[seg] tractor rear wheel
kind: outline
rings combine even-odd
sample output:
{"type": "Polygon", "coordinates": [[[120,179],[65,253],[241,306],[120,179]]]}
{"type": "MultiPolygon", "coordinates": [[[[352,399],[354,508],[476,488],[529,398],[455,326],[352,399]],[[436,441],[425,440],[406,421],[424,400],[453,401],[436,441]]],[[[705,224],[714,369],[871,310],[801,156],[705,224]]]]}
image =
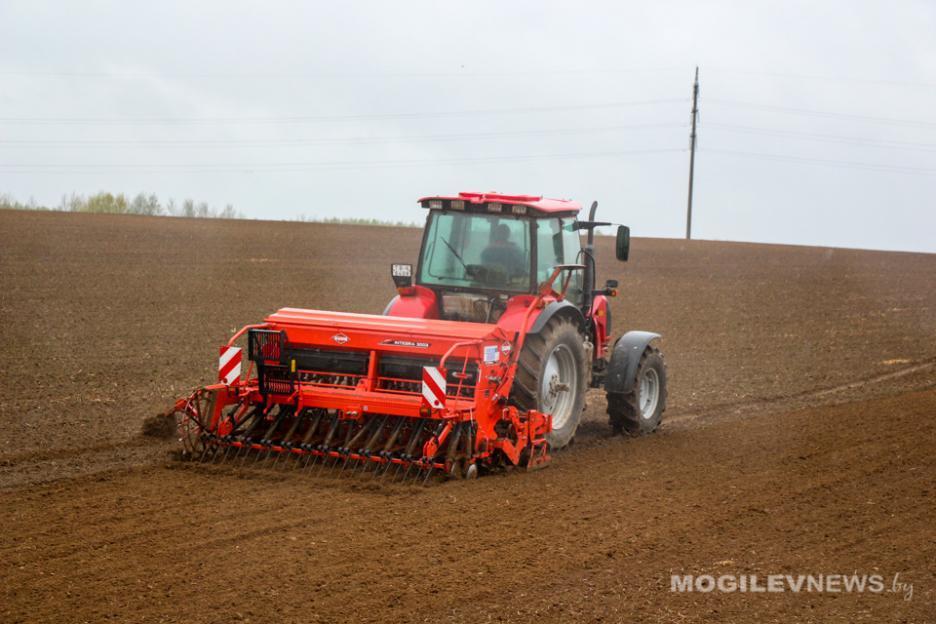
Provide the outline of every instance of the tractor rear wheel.
{"type": "Polygon", "coordinates": [[[553,317],[540,333],[527,335],[518,362],[517,371],[511,394],[512,401],[522,409],[534,409],[552,416],[552,430],[547,437],[550,447],[556,449],[565,447],[572,441],[582,416],[585,401],[587,361],[583,337],[575,324],[568,320],[553,317]]]}
{"type": "Polygon", "coordinates": [[[633,386],[627,393],[610,392],[607,394],[609,421],[615,433],[625,433],[632,436],[646,435],[654,432],[660,425],[666,404],[667,392],[667,372],[662,353],[654,346],[648,346],[642,354],[633,386]]]}

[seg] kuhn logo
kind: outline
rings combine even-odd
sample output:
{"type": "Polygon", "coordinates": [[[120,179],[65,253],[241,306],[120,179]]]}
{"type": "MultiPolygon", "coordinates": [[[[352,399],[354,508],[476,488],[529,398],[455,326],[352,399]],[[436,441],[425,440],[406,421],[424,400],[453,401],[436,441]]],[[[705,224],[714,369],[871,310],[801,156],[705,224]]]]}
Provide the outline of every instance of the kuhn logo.
{"type": "Polygon", "coordinates": [[[332,340],[336,343],[341,345],[349,342],[349,337],[340,332],[332,336],[332,340]]]}

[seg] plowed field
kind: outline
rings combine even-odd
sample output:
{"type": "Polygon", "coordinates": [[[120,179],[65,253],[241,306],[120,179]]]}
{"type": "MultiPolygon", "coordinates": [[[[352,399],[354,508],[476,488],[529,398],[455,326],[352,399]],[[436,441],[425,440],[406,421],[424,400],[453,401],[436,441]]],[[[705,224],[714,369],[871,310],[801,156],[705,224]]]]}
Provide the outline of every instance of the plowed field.
{"type": "Polygon", "coordinates": [[[670,402],[660,433],[640,440],[608,437],[601,393],[593,393],[577,441],[545,470],[421,487],[261,468],[179,463],[170,458],[172,443],[140,436],[142,421],[213,375],[217,348],[237,328],[283,306],[379,313],[393,293],[388,264],[415,259],[419,230],[282,223],[5,212],[0,212],[0,562],[0,622],[75,622],[598,621],[931,622],[936,614],[936,255],[635,238],[630,264],[615,264],[609,240],[600,239],[599,277],[621,280],[621,296],[614,300],[615,332],[636,328],[660,331],[670,373],[670,402]],[[884,576],[885,592],[671,592],[670,575],[853,574],[884,576]],[[914,592],[891,591],[895,575],[914,592]]]}

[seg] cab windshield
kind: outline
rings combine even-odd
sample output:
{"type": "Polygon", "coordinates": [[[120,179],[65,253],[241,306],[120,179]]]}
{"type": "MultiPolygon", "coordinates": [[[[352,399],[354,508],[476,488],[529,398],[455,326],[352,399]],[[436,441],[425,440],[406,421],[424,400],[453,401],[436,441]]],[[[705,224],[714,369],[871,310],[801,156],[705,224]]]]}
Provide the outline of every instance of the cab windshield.
{"type": "Polygon", "coordinates": [[[531,288],[531,225],[528,219],[505,215],[432,211],[419,266],[418,283],[433,286],[475,289],[494,289],[528,293],[531,288]]]}

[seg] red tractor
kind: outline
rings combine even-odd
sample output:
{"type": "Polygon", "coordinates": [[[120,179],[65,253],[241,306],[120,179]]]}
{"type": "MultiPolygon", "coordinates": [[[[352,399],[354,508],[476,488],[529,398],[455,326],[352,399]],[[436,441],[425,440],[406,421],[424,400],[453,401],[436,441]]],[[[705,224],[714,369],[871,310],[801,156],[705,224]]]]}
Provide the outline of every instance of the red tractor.
{"type": "MultiPolygon", "coordinates": [[[[347,467],[378,474],[471,477],[482,471],[511,466],[537,468],[549,461],[549,451],[570,445],[582,418],[587,388],[605,388],[612,430],[638,436],[658,429],[666,401],[666,368],[652,332],[630,331],[610,344],[611,318],[608,298],[617,294],[614,279],[598,290],[593,245],[595,227],[611,225],[593,220],[597,204],[592,204],[588,220],[577,220],[581,207],[577,202],[522,195],[463,193],[418,200],[428,211],[418,265],[393,264],[391,273],[398,292],[380,316],[285,308],[267,317],[263,323],[244,327],[220,351],[219,382],[199,389],[174,405],[184,455],[206,461],[237,458],[289,459],[294,466],[347,467]],[[242,376],[243,352],[236,344],[246,336],[248,365],[242,376]],[[584,247],[579,232],[588,233],[584,247]]],[[[618,226],[615,247],[618,260],[628,260],[629,228],[618,226]]]]}

